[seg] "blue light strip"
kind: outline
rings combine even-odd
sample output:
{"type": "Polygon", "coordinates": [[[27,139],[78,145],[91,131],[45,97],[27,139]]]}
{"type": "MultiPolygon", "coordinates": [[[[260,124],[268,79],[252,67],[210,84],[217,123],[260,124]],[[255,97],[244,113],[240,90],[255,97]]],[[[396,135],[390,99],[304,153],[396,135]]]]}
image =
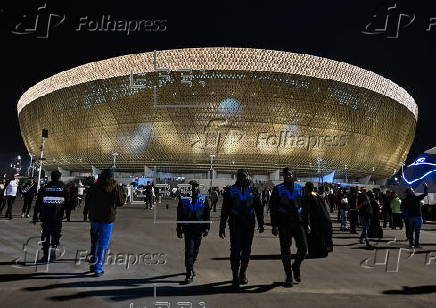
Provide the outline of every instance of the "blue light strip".
{"type": "MultiPolygon", "coordinates": [[[[419,178],[412,180],[411,181],[407,180],[404,174],[404,169],[402,164],[402,177],[407,184],[411,185],[417,181],[424,179],[426,177],[430,174],[434,172],[436,172],[436,169],[429,171],[419,178]]],[[[425,162],[425,158],[420,158],[410,165],[408,167],[412,166],[423,165],[427,165],[436,166],[436,164],[432,163],[427,163],[425,162]]]]}

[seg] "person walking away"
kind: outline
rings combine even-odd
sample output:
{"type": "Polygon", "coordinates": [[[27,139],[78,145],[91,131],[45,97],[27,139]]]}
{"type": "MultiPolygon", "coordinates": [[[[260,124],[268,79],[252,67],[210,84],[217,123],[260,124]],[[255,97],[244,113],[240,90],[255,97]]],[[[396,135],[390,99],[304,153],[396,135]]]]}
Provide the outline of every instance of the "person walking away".
{"type": "Polygon", "coordinates": [[[328,204],[330,209],[330,213],[334,213],[333,212],[335,208],[336,201],[336,197],[333,190],[331,189],[327,197],[328,199],[328,204]]]}
{"type": "Polygon", "coordinates": [[[348,195],[349,216],[350,226],[350,233],[355,234],[357,234],[356,228],[358,219],[357,196],[358,197],[356,188],[354,187],[350,187],[350,191],[348,195]]]}
{"type": "Polygon", "coordinates": [[[5,195],[4,196],[6,185],[5,186],[5,181],[6,180],[2,179],[0,181],[0,217],[6,204],[6,200],[5,195]]]}
{"type": "Polygon", "coordinates": [[[216,189],[212,188],[211,189],[211,194],[210,198],[213,211],[216,212],[216,208],[218,201],[218,193],[216,189]]]}
{"type": "Polygon", "coordinates": [[[41,225],[42,229],[41,238],[43,250],[43,256],[41,260],[43,262],[48,262],[56,260],[56,250],[62,235],[62,223],[65,203],[69,202],[69,196],[65,186],[61,180],[61,173],[55,170],[51,172],[51,181],[39,190],[35,207],[33,223],[37,223],[38,219],[39,214],[39,219],[42,223],[41,225]]]}
{"type": "MultiPolygon", "coordinates": [[[[402,208],[401,204],[402,202],[397,193],[393,191],[392,190],[391,197],[390,206],[392,214],[392,229],[396,229],[396,227],[399,227],[401,231],[403,228],[402,212],[401,208],[402,208]]],[[[408,236],[408,234],[405,235],[408,236]]]]}
{"type": "Polygon", "coordinates": [[[77,205],[78,201],[78,187],[76,183],[74,182],[70,182],[72,183],[67,184],[67,190],[69,193],[69,202],[65,204],[65,217],[68,223],[71,219],[71,211],[75,209],[77,205]]]}
{"type": "Polygon", "coordinates": [[[85,187],[82,183],[80,179],[78,182],[78,206],[80,209],[81,205],[81,204],[83,200],[84,193],[85,187]]]}
{"type": "Polygon", "coordinates": [[[264,226],[263,207],[259,196],[255,191],[248,177],[248,172],[242,168],[237,171],[237,178],[236,183],[225,190],[221,211],[219,234],[220,238],[224,239],[225,235],[226,223],[228,222],[230,233],[230,260],[233,278],[232,283],[235,288],[248,283],[246,272],[249,263],[254,232],[257,218],[258,229],[259,233],[264,233],[264,226]]]}
{"type": "Polygon", "coordinates": [[[28,218],[30,217],[29,213],[32,206],[32,203],[36,193],[36,183],[35,183],[33,178],[29,178],[29,179],[21,190],[22,195],[24,200],[23,204],[21,217],[24,218],[24,217],[28,218]]]}
{"type": "Polygon", "coordinates": [[[293,277],[297,282],[301,282],[300,266],[307,253],[306,229],[308,228],[308,221],[303,221],[301,214],[302,209],[301,205],[302,187],[298,184],[294,183],[294,174],[287,166],[283,171],[284,182],[274,187],[270,201],[270,210],[272,229],[272,234],[275,236],[279,235],[281,255],[282,262],[286,276],[285,283],[285,287],[293,287],[293,277]],[[292,237],[296,241],[297,251],[293,264],[291,266],[291,251],[292,237]]]}
{"type": "Polygon", "coordinates": [[[210,209],[208,199],[207,197],[199,192],[199,184],[195,181],[190,181],[192,195],[189,197],[184,197],[180,198],[177,209],[177,221],[181,222],[177,224],[177,237],[181,239],[184,237],[185,241],[185,263],[186,273],[185,284],[192,283],[197,273],[194,270],[194,265],[197,259],[202,239],[208,235],[210,227],[210,209]]]}
{"type": "Polygon", "coordinates": [[[153,188],[150,181],[148,181],[146,186],[144,187],[145,201],[145,209],[152,209],[153,203],[153,195],[154,193],[153,188]]]}
{"type": "Polygon", "coordinates": [[[408,220],[409,226],[408,235],[409,243],[410,247],[421,248],[419,240],[420,240],[420,233],[422,225],[422,215],[421,202],[428,194],[428,187],[426,183],[423,184],[424,189],[424,193],[416,196],[414,189],[410,186],[406,191],[406,196],[404,200],[403,199],[403,204],[408,213],[408,220]]]}
{"type": "Polygon", "coordinates": [[[5,216],[5,217],[10,219],[11,221],[13,218],[12,213],[13,205],[17,195],[19,182],[18,179],[18,175],[15,175],[13,180],[10,181],[6,187],[4,194],[7,202],[7,210],[5,216]]]}
{"type": "Polygon", "coordinates": [[[376,194],[372,191],[368,191],[368,195],[372,209],[371,224],[370,222],[369,233],[369,237],[382,238],[383,238],[383,230],[380,225],[380,204],[376,194]]]}
{"type": "Polygon", "coordinates": [[[371,223],[372,211],[372,207],[369,199],[367,193],[367,189],[363,187],[362,189],[361,187],[361,194],[358,196],[357,205],[359,212],[359,217],[362,227],[362,232],[360,236],[360,243],[363,244],[363,240],[365,240],[366,246],[370,247],[368,236],[369,236],[369,230],[371,223]]]}
{"type": "Polygon", "coordinates": [[[85,202],[83,210],[83,221],[87,221],[88,220],[89,208],[88,204],[86,202],[86,197],[89,190],[90,186],[86,186],[85,189],[84,194],[84,198],[85,202]]]}
{"type": "Polygon", "coordinates": [[[387,191],[381,195],[382,210],[383,220],[383,228],[392,228],[392,210],[390,206],[391,198],[391,193],[389,190],[387,191]]]}
{"type": "Polygon", "coordinates": [[[347,196],[345,192],[342,192],[340,196],[340,206],[339,204],[340,220],[341,224],[340,229],[342,231],[347,231],[347,220],[349,208],[348,200],[347,196]]]}
{"type": "Polygon", "coordinates": [[[88,207],[91,224],[90,232],[91,236],[91,246],[90,259],[91,263],[90,270],[94,272],[95,276],[99,277],[104,274],[103,267],[107,250],[108,250],[114,221],[115,221],[117,207],[123,206],[125,196],[122,189],[113,178],[114,176],[112,169],[105,169],[99,176],[97,182],[92,185],[87,192],[85,202],[88,207]]]}

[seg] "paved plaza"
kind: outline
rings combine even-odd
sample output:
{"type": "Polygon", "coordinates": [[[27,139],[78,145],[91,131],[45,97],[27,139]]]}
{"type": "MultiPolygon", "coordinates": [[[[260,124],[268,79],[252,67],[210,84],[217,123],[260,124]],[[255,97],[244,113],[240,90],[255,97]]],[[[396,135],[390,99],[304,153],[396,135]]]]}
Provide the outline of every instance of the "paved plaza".
{"type": "Polygon", "coordinates": [[[22,200],[15,202],[14,220],[0,219],[0,307],[207,307],[418,307],[430,307],[436,300],[436,224],[430,222],[424,225],[422,233],[422,248],[414,251],[407,249],[404,232],[399,230],[385,230],[385,238],[371,242],[375,249],[368,250],[358,243],[357,235],[339,231],[339,225],[334,223],[334,251],[326,259],[306,259],[302,266],[302,282],[292,288],[283,288],[284,273],[280,259],[278,238],[271,235],[269,216],[265,214],[267,226],[264,234],[255,233],[250,265],[247,273],[249,284],[236,290],[231,287],[231,274],[229,260],[229,235],[223,240],[218,237],[219,211],[211,213],[212,226],[208,237],[204,238],[196,268],[198,274],[194,283],[188,286],[181,284],[184,279],[184,242],[176,237],[176,224],[169,222],[176,218],[176,203],[173,199],[159,204],[155,218],[152,210],[144,210],[142,204],[129,205],[119,209],[111,243],[112,264],[106,265],[104,277],[96,278],[87,272],[88,266],[80,258],[89,248],[89,223],[83,222],[80,207],[73,212],[72,221],[64,223],[62,245],[58,252],[61,258],[48,266],[32,264],[40,230],[40,224],[33,225],[29,219],[19,217],[22,200]]]}

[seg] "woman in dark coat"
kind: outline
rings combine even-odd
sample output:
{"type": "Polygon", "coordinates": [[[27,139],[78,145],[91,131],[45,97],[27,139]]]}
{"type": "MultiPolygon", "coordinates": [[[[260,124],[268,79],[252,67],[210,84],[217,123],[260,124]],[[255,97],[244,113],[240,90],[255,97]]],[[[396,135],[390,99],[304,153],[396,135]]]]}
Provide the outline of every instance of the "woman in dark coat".
{"type": "Polygon", "coordinates": [[[327,206],[324,201],[314,190],[314,186],[312,182],[307,182],[305,186],[305,194],[302,198],[302,216],[304,221],[304,225],[309,225],[310,230],[307,230],[308,252],[309,257],[314,258],[324,258],[333,250],[332,233],[332,225],[328,211],[327,206]]]}

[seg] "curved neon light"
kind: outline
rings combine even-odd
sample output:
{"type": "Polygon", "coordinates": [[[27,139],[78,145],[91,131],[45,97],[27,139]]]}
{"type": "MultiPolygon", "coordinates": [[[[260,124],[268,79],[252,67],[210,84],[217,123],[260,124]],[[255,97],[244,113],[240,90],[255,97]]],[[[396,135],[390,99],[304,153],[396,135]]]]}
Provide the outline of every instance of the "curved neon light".
{"type": "MultiPolygon", "coordinates": [[[[402,165],[402,177],[407,184],[411,185],[417,181],[421,180],[428,176],[430,174],[434,172],[436,172],[436,168],[432,170],[429,171],[422,176],[413,180],[409,181],[405,176],[404,174],[404,170],[403,166],[405,165],[402,165]]],[[[408,166],[408,167],[412,166],[425,165],[436,166],[436,163],[431,163],[425,162],[425,157],[424,157],[417,159],[417,160],[408,166]]]]}

